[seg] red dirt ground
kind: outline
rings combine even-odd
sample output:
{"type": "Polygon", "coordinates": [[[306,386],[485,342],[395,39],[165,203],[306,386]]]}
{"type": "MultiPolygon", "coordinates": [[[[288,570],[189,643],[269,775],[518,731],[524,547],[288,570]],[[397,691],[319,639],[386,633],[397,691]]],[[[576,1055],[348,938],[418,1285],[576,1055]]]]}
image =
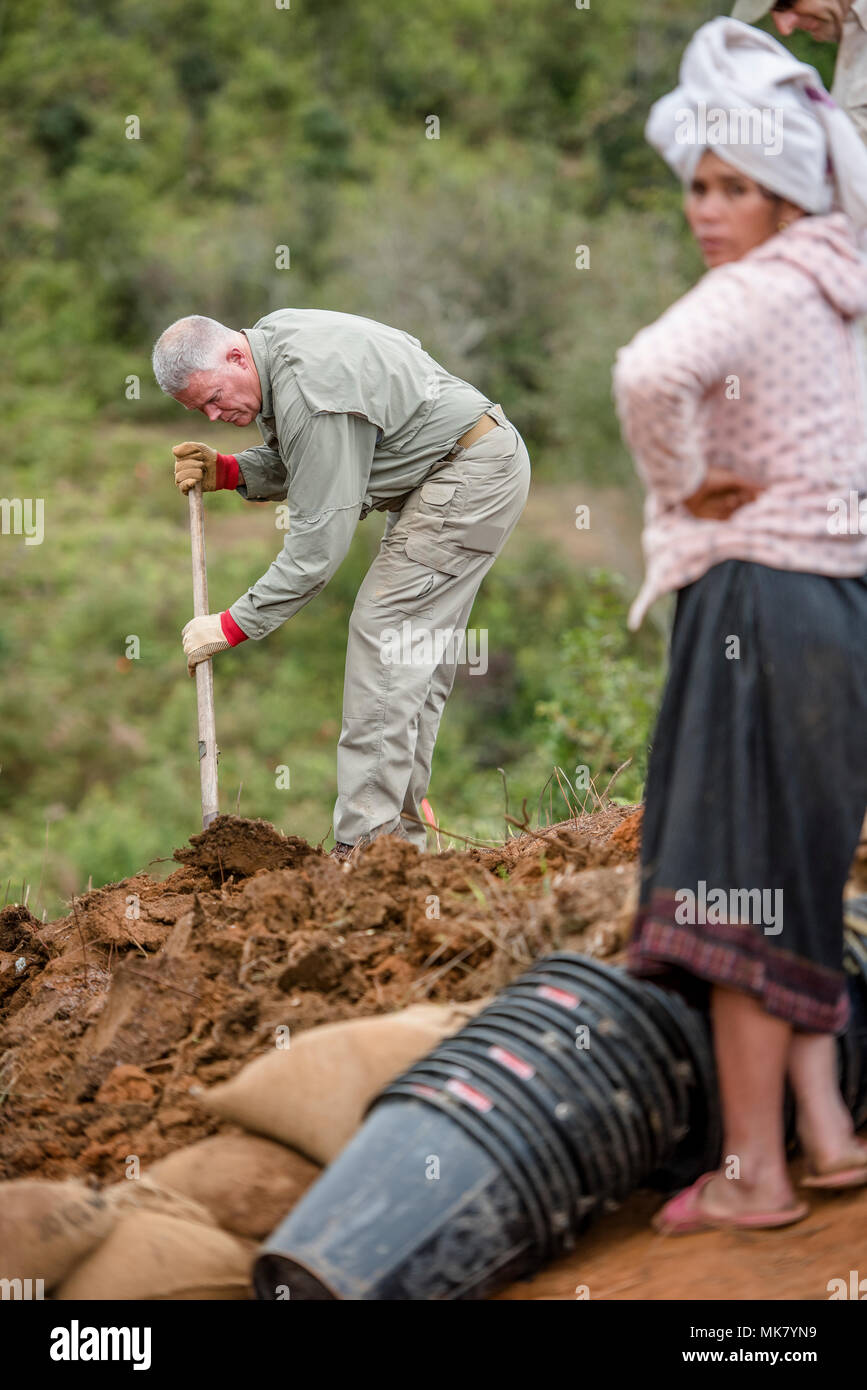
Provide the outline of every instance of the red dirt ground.
{"type": "MultiPolygon", "coordinates": [[[[283,835],[268,823],[223,815],[173,855],[179,867],[161,883],[144,873],[77,898],[69,915],[43,925],[19,904],[0,911],[0,1176],[56,1178],[75,1174],[117,1182],[126,1156],[136,1153],[143,1165],[226,1127],[198,1107],[190,1089],[228,1079],[270,1043],[277,1024],[299,1031],[329,1021],[386,1012],[423,999],[466,1001],[498,989],[539,955],[563,947],[617,960],[625,944],[636,894],[641,811],[612,805],[594,814],[515,837],[500,849],[423,854],[398,838],[379,839],[349,864],[339,864],[300,838],[283,835]],[[440,917],[426,915],[437,898],[440,917]]],[[[827,1298],[826,1282],[864,1263],[867,1192],[812,1197],[810,1218],[787,1232],[659,1238],[646,1226],[660,1196],[641,1191],[581,1239],[579,1253],[499,1295],[506,1299],[570,1299],[586,1284],[591,1298],[827,1298]]]]}
{"type": "MultiPolygon", "coordinates": [[[[581,1239],[578,1252],[551,1265],[532,1280],[511,1285],[497,1299],[563,1301],[580,1297],[592,1300],[828,1300],[828,1282],[836,1277],[848,1281],[850,1269],[859,1269],[861,1278],[867,1277],[867,1188],[833,1194],[809,1192],[810,1216],[794,1226],[780,1230],[730,1233],[714,1232],[674,1237],[657,1236],[648,1222],[661,1203],[659,1195],[642,1191],[635,1193],[619,1211],[605,1218],[581,1239]]],[[[801,1163],[792,1165],[793,1176],[800,1172],[801,1163]]]]}

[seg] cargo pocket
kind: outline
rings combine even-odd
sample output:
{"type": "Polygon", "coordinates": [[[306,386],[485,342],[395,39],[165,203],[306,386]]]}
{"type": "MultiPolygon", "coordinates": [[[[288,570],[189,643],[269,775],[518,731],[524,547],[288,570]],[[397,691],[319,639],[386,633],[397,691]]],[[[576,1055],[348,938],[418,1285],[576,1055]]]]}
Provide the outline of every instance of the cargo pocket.
{"type": "Polygon", "coordinates": [[[457,482],[449,482],[429,481],[422,484],[421,489],[421,499],[426,503],[439,508],[447,504],[453,499],[457,486],[457,482]]]}
{"type": "Polygon", "coordinates": [[[463,529],[460,538],[460,545],[470,551],[489,554],[496,554],[502,545],[506,532],[506,527],[489,523],[477,523],[463,529]]]}
{"type": "Polygon", "coordinates": [[[371,603],[423,615],[428,600],[432,603],[436,594],[447,582],[448,578],[459,576],[478,555],[472,551],[449,547],[426,536],[410,534],[401,548],[394,551],[376,575],[370,596],[371,603]]]}
{"type": "Polygon", "coordinates": [[[433,478],[421,483],[417,505],[417,514],[425,519],[424,529],[429,533],[440,531],[445,523],[460,511],[466,491],[466,480],[451,477],[446,479],[433,478]]]}
{"type": "Polygon", "coordinates": [[[407,537],[405,550],[408,557],[430,569],[452,576],[459,576],[474,557],[472,551],[461,551],[457,546],[453,549],[438,541],[434,541],[424,536],[412,535],[407,537]]]}

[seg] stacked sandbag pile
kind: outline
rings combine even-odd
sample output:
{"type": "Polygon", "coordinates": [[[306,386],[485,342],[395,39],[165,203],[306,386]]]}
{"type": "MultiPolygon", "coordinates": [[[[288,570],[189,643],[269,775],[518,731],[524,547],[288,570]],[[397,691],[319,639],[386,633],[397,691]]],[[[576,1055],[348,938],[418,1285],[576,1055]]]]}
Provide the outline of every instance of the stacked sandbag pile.
{"type": "Polygon", "coordinates": [[[43,1280],[44,1294],[60,1300],[246,1299],[252,1297],[250,1271],[258,1242],[284,1217],[361,1124],[365,1108],[383,1086],[467,1021],[487,1000],[468,1005],[419,1004],[394,1014],[321,1026],[251,1062],[231,1080],[199,1094],[200,1103],[215,1115],[249,1132],[217,1134],[158,1160],[139,1179],[124,1179],[100,1191],[77,1180],[54,1182],[25,1179],[0,1183],[0,1280],[43,1280]]]}
{"type": "Polygon", "coordinates": [[[390,1015],[324,1025],[302,1034],[286,1051],[276,1046],[270,1053],[255,1059],[230,1080],[199,1095],[201,1104],[223,1119],[288,1146],[320,1164],[328,1164],[345,1145],[361,1124],[366,1107],[388,1082],[444,1038],[458,1031],[488,1000],[461,1005],[420,1004],[390,1015]]]}

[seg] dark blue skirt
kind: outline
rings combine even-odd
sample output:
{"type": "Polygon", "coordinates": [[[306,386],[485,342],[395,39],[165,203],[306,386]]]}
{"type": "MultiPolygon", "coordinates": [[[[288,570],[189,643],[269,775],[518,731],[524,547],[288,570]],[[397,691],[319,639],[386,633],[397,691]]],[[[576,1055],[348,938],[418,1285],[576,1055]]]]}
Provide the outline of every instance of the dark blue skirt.
{"type": "Polygon", "coordinates": [[[843,956],[842,896],[867,806],[867,577],[832,578],[733,560],[712,567],[701,579],[679,591],[671,644],[670,670],[651,747],[645,798],[639,905],[628,950],[628,969],[674,988],[705,1008],[712,983],[754,995],[764,1009],[802,1031],[840,1033],[849,1019],[843,956]]]}

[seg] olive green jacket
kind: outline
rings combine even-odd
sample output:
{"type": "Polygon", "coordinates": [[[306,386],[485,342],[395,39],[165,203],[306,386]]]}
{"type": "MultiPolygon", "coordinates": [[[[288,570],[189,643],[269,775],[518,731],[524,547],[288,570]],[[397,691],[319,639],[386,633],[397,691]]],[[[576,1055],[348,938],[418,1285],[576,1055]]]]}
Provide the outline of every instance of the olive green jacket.
{"type": "Polygon", "coordinates": [[[368,319],[332,311],[284,309],[271,313],[245,332],[261,383],[262,403],[257,421],[264,443],[236,455],[242,476],[237,491],[246,500],[286,501],[289,526],[282,549],[265,574],[228,610],[246,635],[259,640],[287,620],[324,587],[345,557],[357,522],[372,509],[399,509],[404,499],[450,451],[458,438],[493,404],[473,386],[443,370],[411,335],[368,319]]]}

